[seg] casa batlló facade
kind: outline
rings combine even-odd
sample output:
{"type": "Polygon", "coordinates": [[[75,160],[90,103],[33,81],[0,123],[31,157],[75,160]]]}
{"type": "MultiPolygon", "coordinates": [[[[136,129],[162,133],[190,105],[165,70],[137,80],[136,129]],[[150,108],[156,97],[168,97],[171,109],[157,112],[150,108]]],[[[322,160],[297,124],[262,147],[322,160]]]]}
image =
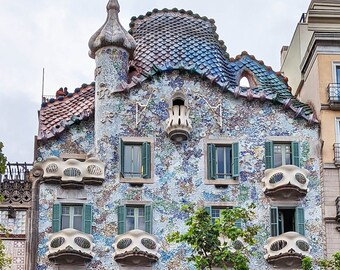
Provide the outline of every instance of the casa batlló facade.
{"type": "Polygon", "coordinates": [[[66,96],[44,102],[39,113],[39,132],[37,138],[37,161],[33,170],[33,224],[38,224],[31,229],[37,237],[31,241],[31,250],[38,255],[31,262],[38,269],[152,269],[195,269],[186,259],[190,254],[190,249],[184,245],[167,243],[166,236],[174,231],[184,232],[187,214],[180,210],[182,206],[191,203],[208,208],[213,219],[219,217],[221,210],[232,207],[246,207],[252,203],[256,204],[256,218],[252,223],[261,226],[255,246],[251,248],[250,269],[298,268],[303,257],[323,258],[325,240],[321,206],[321,164],[318,120],[310,107],[292,97],[286,78],[246,52],[234,58],[230,58],[222,41],[218,40],[214,21],[188,11],[174,9],[155,10],[137,18],[132,18],[129,34],[118,21],[119,5],[116,0],[110,0],[107,6],[107,21],[89,40],[90,55],[96,62],[95,83],[85,84],[66,96]]]}

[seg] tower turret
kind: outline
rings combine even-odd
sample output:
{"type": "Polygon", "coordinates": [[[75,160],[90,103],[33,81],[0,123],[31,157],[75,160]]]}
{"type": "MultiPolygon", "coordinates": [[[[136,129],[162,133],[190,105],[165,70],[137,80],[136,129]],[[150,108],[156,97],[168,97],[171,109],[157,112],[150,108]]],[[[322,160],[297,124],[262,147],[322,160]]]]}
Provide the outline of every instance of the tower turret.
{"type": "Polygon", "coordinates": [[[107,7],[107,18],[103,26],[95,32],[95,34],[89,39],[90,57],[95,59],[96,64],[95,75],[96,88],[95,103],[95,131],[96,151],[98,156],[102,158],[103,154],[100,153],[100,149],[105,148],[102,144],[103,139],[110,135],[108,124],[105,120],[106,115],[110,113],[110,109],[113,105],[115,92],[119,92],[123,90],[123,85],[127,83],[128,67],[128,62],[132,57],[136,44],[133,38],[122,26],[119,21],[118,14],[121,9],[117,0],[109,0],[107,7]]]}

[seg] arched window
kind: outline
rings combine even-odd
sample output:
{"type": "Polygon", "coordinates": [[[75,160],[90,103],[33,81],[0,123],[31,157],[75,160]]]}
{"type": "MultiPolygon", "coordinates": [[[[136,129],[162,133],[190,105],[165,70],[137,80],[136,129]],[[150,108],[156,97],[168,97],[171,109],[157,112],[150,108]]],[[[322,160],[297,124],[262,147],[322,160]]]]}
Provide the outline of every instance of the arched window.
{"type": "Polygon", "coordinates": [[[239,86],[245,88],[255,88],[257,84],[253,74],[252,72],[246,69],[247,70],[243,70],[239,78],[239,86]]]}

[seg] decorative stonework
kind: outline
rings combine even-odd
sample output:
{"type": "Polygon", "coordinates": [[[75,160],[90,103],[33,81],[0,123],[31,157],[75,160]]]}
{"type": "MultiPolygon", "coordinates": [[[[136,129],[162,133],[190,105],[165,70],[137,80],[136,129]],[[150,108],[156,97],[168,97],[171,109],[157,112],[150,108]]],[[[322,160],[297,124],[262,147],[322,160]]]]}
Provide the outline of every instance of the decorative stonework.
{"type": "Polygon", "coordinates": [[[38,163],[34,165],[34,170],[38,169],[42,169],[44,173],[43,172],[42,182],[51,183],[60,183],[63,188],[76,188],[83,187],[84,184],[95,185],[100,185],[104,180],[104,175],[105,165],[99,160],[95,158],[90,158],[82,162],[78,160],[74,159],[69,159],[64,161],[56,157],[48,157],[44,162],[38,163]]]}
{"type": "Polygon", "coordinates": [[[3,203],[16,204],[25,204],[30,202],[32,198],[32,182],[31,182],[27,180],[16,180],[4,179],[0,184],[0,191],[4,198],[4,199],[3,203]]]}
{"type": "Polygon", "coordinates": [[[264,247],[266,251],[266,253],[264,257],[268,263],[273,264],[279,267],[289,267],[289,269],[293,269],[301,265],[301,260],[305,257],[310,256],[310,248],[309,241],[303,236],[298,233],[294,232],[288,232],[277,236],[268,238],[268,239],[264,247]]]}
{"type": "Polygon", "coordinates": [[[66,264],[86,263],[92,260],[94,255],[92,251],[94,246],[93,241],[92,235],[86,234],[72,228],[69,228],[49,235],[48,243],[47,244],[48,248],[47,255],[50,261],[59,264],[68,263],[66,264]]]}
{"type": "Polygon", "coordinates": [[[122,265],[131,265],[146,266],[151,265],[151,263],[157,262],[160,256],[158,252],[159,246],[158,239],[154,236],[140,230],[131,230],[124,234],[120,235],[115,238],[115,242],[113,246],[115,249],[114,257],[115,261],[122,265]]]}
{"type": "Polygon", "coordinates": [[[270,169],[265,170],[265,177],[261,180],[265,183],[264,193],[268,196],[275,200],[298,200],[302,198],[306,195],[308,189],[307,188],[309,181],[307,177],[310,173],[306,170],[293,165],[285,165],[276,168],[270,169]]]}

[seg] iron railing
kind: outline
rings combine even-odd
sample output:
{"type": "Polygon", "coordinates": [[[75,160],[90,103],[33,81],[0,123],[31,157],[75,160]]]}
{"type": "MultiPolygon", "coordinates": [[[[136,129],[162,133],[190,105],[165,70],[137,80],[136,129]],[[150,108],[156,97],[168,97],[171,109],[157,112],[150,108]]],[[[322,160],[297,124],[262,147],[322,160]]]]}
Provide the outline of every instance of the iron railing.
{"type": "Polygon", "coordinates": [[[331,83],[328,85],[328,89],[329,101],[331,103],[340,103],[340,84],[336,83],[331,83]]]}
{"type": "Polygon", "coordinates": [[[335,143],[333,144],[334,152],[334,160],[335,164],[339,164],[340,166],[340,143],[335,143]]]}
{"type": "Polygon", "coordinates": [[[2,181],[6,180],[17,181],[25,181],[29,180],[29,171],[32,169],[33,165],[32,163],[28,163],[24,162],[25,163],[21,163],[15,162],[17,163],[12,163],[8,162],[6,165],[5,172],[4,174],[0,174],[0,180],[2,181]]]}

